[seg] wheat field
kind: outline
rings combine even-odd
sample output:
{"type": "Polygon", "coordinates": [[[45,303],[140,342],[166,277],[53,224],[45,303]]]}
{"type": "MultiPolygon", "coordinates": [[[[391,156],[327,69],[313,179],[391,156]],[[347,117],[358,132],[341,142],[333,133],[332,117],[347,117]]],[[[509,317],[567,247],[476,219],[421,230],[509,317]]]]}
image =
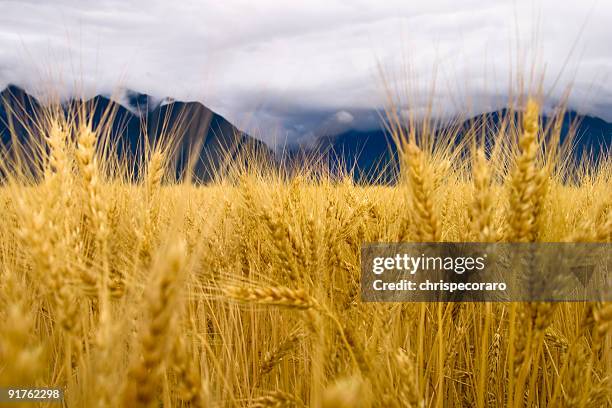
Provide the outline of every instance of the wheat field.
{"type": "Polygon", "coordinates": [[[137,184],[121,177],[121,165],[100,150],[105,131],[52,112],[39,119],[44,136],[34,148],[41,177],[35,180],[21,160],[5,158],[1,169],[6,176],[0,191],[0,384],[4,386],[62,386],[67,407],[507,407],[538,406],[597,407],[612,406],[611,303],[363,303],[360,299],[360,247],[365,242],[501,241],[518,242],[611,242],[612,230],[612,163],[606,151],[599,160],[572,161],[558,145],[560,125],[540,126],[538,103],[531,99],[519,123],[504,122],[491,144],[484,145],[477,129],[456,143],[426,127],[406,132],[399,126],[391,127],[399,148],[400,180],[394,185],[371,185],[313,170],[313,164],[289,173],[267,169],[238,169],[206,186],[173,181],[168,150],[161,144],[151,147],[137,184]]]}

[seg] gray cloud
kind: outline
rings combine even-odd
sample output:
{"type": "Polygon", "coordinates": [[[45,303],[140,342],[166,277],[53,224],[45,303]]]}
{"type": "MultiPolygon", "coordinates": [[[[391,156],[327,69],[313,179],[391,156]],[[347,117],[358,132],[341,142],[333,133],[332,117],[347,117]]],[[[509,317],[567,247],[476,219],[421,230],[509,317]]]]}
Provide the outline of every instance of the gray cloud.
{"type": "Polygon", "coordinates": [[[198,100],[268,142],[300,139],[345,126],[349,114],[355,127],[375,126],[376,114],[386,103],[380,66],[392,90],[409,91],[415,111],[427,103],[433,77],[438,81],[434,98],[442,114],[472,109],[475,113],[502,105],[509,86],[510,73],[529,72],[532,63],[546,70],[544,88],[551,91],[552,103],[561,96],[567,83],[574,82],[571,107],[612,120],[612,50],[608,43],[612,35],[612,3],[601,1],[586,5],[567,1],[541,0],[466,1],[432,0],[425,2],[358,0],[315,0],[303,2],[233,0],[229,1],[79,1],[60,0],[44,2],[0,1],[0,87],[12,81],[36,93],[51,89],[67,97],[76,87],[86,95],[111,92],[125,86],[160,97],[169,96],[185,100],[198,100]],[[560,82],[553,88],[556,78],[562,70],[560,82]]]}

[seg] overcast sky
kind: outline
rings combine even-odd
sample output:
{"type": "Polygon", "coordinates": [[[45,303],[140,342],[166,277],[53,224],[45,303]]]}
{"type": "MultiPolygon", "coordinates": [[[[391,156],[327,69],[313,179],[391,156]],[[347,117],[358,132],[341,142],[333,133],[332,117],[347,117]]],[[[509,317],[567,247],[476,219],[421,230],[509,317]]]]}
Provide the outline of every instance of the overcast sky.
{"type": "Polygon", "coordinates": [[[416,111],[426,103],[433,76],[437,79],[435,102],[440,110],[449,114],[469,107],[478,112],[501,106],[507,94],[509,74],[524,70],[527,74],[535,54],[540,69],[545,68],[545,88],[551,91],[551,103],[560,96],[569,82],[573,81],[572,107],[612,121],[612,1],[434,0],[421,1],[393,0],[312,0],[299,2],[275,0],[175,1],[68,1],[0,1],[0,87],[13,82],[35,93],[52,88],[66,96],[73,91],[75,82],[88,95],[129,88],[158,97],[170,96],[183,100],[197,100],[268,142],[283,140],[305,140],[313,134],[353,127],[364,128],[376,125],[376,111],[386,104],[380,66],[394,89],[411,89],[410,95],[417,95],[411,105],[416,111]],[[552,87],[561,72],[560,83],[552,87]]]}

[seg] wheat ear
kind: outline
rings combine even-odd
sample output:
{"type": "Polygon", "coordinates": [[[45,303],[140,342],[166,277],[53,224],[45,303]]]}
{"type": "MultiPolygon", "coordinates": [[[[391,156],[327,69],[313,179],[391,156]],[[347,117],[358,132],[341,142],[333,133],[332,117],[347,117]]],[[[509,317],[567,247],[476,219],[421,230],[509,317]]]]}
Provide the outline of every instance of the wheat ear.
{"type": "Polygon", "coordinates": [[[422,242],[435,242],[440,240],[440,232],[439,221],[434,211],[433,198],[433,189],[429,182],[432,181],[427,179],[425,157],[423,152],[415,143],[411,142],[406,147],[406,153],[408,161],[409,183],[412,194],[411,199],[412,204],[416,217],[416,230],[418,240],[422,242]]]}
{"type": "Polygon", "coordinates": [[[150,266],[152,255],[152,251],[155,246],[157,239],[157,224],[159,212],[159,203],[156,199],[160,189],[165,170],[165,158],[163,152],[158,149],[151,156],[147,166],[146,177],[144,182],[145,192],[144,206],[145,205],[144,217],[140,239],[139,257],[142,265],[145,269],[150,266]]]}
{"type": "Polygon", "coordinates": [[[470,212],[472,235],[478,238],[479,242],[491,242],[496,240],[496,232],[493,226],[493,200],[491,188],[491,177],[489,164],[484,151],[481,149],[477,149],[473,162],[473,173],[474,195],[473,204],[470,212]]]}
{"type": "Polygon", "coordinates": [[[223,289],[223,293],[229,298],[239,302],[256,303],[266,305],[273,305],[304,310],[311,309],[318,309],[319,305],[317,301],[309,295],[302,289],[293,289],[285,287],[276,286],[260,287],[228,286],[223,289]]]}
{"type": "Polygon", "coordinates": [[[523,131],[520,136],[519,141],[520,154],[517,160],[515,170],[511,177],[510,210],[509,218],[510,226],[509,242],[534,242],[537,237],[537,219],[543,198],[541,195],[543,184],[547,178],[536,166],[538,146],[537,134],[538,134],[539,103],[529,99],[523,120],[523,131]]]}
{"type": "Polygon", "coordinates": [[[186,250],[185,242],[180,241],[169,248],[160,264],[155,284],[151,286],[146,294],[146,300],[145,309],[148,315],[148,322],[139,336],[141,352],[138,359],[132,362],[122,392],[122,401],[124,407],[149,407],[155,404],[157,389],[160,379],[160,371],[170,347],[171,330],[178,305],[179,296],[177,295],[180,278],[185,266],[186,250]]]}
{"type": "Polygon", "coordinates": [[[178,392],[180,400],[184,403],[192,407],[205,407],[204,403],[205,399],[201,376],[197,360],[193,360],[193,354],[192,347],[188,346],[182,337],[179,336],[173,347],[172,360],[172,366],[178,381],[178,392]]]}
{"type": "Polygon", "coordinates": [[[407,352],[400,348],[395,355],[395,361],[399,376],[399,394],[403,402],[405,402],[408,407],[419,407],[424,406],[424,401],[420,393],[418,383],[418,379],[413,359],[407,352]]]}
{"type": "MultiPolygon", "coordinates": [[[[109,278],[108,273],[109,268],[108,263],[108,240],[109,232],[107,204],[102,195],[96,152],[96,135],[89,127],[83,126],[78,131],[76,156],[82,179],[84,194],[86,198],[87,210],[98,255],[102,262],[104,274],[103,280],[106,285],[109,278]]],[[[97,277],[90,273],[84,272],[85,283],[96,286],[97,277]]]]}
{"type": "Polygon", "coordinates": [[[253,401],[249,406],[251,408],[300,408],[305,407],[304,403],[300,399],[294,395],[281,391],[273,391],[266,395],[255,399],[253,401]]]}
{"type": "Polygon", "coordinates": [[[260,373],[262,376],[270,372],[297,346],[304,335],[300,330],[294,330],[282,341],[278,347],[271,351],[266,353],[260,367],[260,373]]]}

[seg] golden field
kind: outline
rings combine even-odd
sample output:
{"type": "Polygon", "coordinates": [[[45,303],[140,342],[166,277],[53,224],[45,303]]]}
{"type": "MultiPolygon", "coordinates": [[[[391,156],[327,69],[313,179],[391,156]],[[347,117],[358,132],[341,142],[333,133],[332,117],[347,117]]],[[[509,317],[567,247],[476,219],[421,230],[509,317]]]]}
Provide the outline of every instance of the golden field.
{"type": "Polygon", "coordinates": [[[612,354],[611,350],[612,304],[604,303],[363,303],[360,299],[360,249],[363,242],[502,241],[517,242],[612,241],[612,163],[606,151],[600,160],[574,164],[558,145],[559,126],[540,127],[538,103],[530,100],[519,124],[507,123],[498,130],[493,146],[482,147],[477,129],[457,144],[425,127],[407,133],[399,126],[392,127],[400,152],[401,178],[396,185],[363,185],[306,168],[291,175],[268,169],[238,170],[206,186],[172,182],[165,146],[152,147],[139,183],[129,183],[118,177],[122,167],[99,151],[101,132],[50,113],[39,159],[42,179],[35,183],[15,160],[2,166],[8,176],[0,190],[0,386],[59,386],[65,390],[65,406],[72,407],[491,407],[551,406],[586,407],[612,406],[612,354]]]}

